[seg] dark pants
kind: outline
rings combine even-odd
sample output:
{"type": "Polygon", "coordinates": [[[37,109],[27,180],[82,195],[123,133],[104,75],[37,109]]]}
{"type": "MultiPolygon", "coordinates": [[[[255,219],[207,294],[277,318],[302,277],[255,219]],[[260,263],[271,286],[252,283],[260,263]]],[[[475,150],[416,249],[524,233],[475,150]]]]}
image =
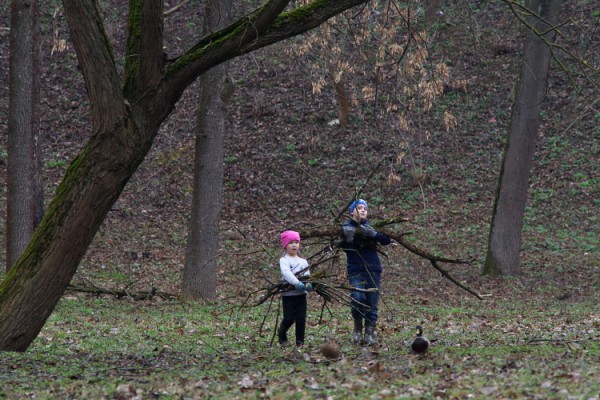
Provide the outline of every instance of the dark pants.
{"type": "Polygon", "coordinates": [[[364,271],[366,272],[353,273],[349,273],[348,277],[350,286],[363,289],[369,289],[376,288],[379,290],[375,292],[365,292],[351,291],[351,311],[354,319],[364,318],[367,323],[373,325],[377,324],[378,314],[378,305],[381,273],[372,272],[364,271]]]}
{"type": "Polygon", "coordinates": [[[278,338],[280,343],[287,342],[287,330],[295,323],[296,325],[295,329],[296,337],[296,344],[303,344],[304,340],[306,324],[307,304],[307,295],[296,295],[294,296],[282,296],[283,314],[283,319],[278,331],[278,338]]]}

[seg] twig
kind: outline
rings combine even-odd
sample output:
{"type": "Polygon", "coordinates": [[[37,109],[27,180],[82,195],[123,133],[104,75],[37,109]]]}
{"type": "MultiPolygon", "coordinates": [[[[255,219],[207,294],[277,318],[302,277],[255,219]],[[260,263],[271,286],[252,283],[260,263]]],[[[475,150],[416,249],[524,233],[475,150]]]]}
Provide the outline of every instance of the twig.
{"type": "Polygon", "coordinates": [[[275,337],[276,336],[279,323],[279,319],[281,303],[279,301],[276,315],[276,321],[275,321],[273,334],[270,342],[270,346],[273,346],[273,344],[275,337]]]}
{"type": "Polygon", "coordinates": [[[436,269],[446,278],[462,289],[468,292],[479,299],[480,300],[484,300],[484,298],[479,294],[475,291],[466,285],[458,281],[454,278],[445,270],[439,266],[435,260],[430,260],[432,266],[436,269]]]}
{"type": "Polygon", "coordinates": [[[360,187],[361,188],[358,188],[353,197],[346,205],[344,208],[342,208],[335,219],[336,221],[340,219],[341,217],[346,211],[352,203],[352,202],[357,200],[360,195],[368,182],[375,172],[378,170],[385,160],[385,158],[382,158],[376,166],[370,171],[368,175],[365,179],[360,187]]]}
{"type": "Polygon", "coordinates": [[[274,297],[272,297],[267,310],[266,312],[259,328],[259,336],[262,335],[262,331],[266,321],[266,319],[271,309],[274,297]]]}
{"type": "Polygon", "coordinates": [[[537,338],[531,338],[526,341],[526,343],[547,342],[552,342],[571,343],[575,343],[586,342],[589,340],[583,339],[568,340],[562,339],[557,339],[537,338]]]}
{"type": "Polygon", "coordinates": [[[586,342],[588,340],[575,340],[555,339],[534,338],[533,339],[529,339],[525,342],[527,343],[548,342],[555,342],[560,343],[566,345],[569,349],[571,351],[575,350],[569,345],[572,343],[586,342]]]}
{"type": "Polygon", "coordinates": [[[191,0],[183,0],[182,2],[175,6],[169,9],[164,11],[164,16],[166,17],[172,14],[177,11],[191,0]]]}
{"type": "Polygon", "coordinates": [[[457,264],[470,264],[473,262],[469,260],[453,259],[435,256],[425,249],[421,249],[412,244],[403,238],[408,234],[406,233],[399,234],[385,230],[380,229],[379,232],[383,233],[397,242],[411,252],[419,256],[427,259],[433,261],[443,262],[457,264]]]}
{"type": "Polygon", "coordinates": [[[380,232],[385,234],[413,253],[421,257],[428,259],[433,267],[437,270],[446,278],[459,287],[481,300],[484,300],[480,294],[466,285],[460,282],[450,275],[450,273],[438,265],[438,262],[443,262],[457,264],[470,264],[473,262],[468,260],[452,259],[434,256],[426,250],[420,249],[404,239],[403,234],[398,234],[380,229],[380,232]]]}
{"type": "Polygon", "coordinates": [[[234,361],[235,359],[226,353],[211,345],[205,341],[201,339],[197,339],[202,345],[211,349],[216,353],[220,355],[221,357],[229,359],[230,361],[234,361]]]}
{"type": "Polygon", "coordinates": [[[115,296],[119,298],[126,297],[130,297],[137,300],[146,300],[151,299],[155,296],[159,296],[165,299],[176,299],[178,296],[174,294],[166,292],[162,292],[153,287],[151,290],[147,290],[135,292],[131,292],[126,289],[107,289],[94,286],[94,287],[83,286],[69,285],[67,290],[74,292],[90,293],[100,295],[106,294],[115,296]]]}
{"type": "Polygon", "coordinates": [[[319,324],[323,323],[323,316],[325,309],[329,312],[330,318],[333,319],[333,314],[329,307],[327,305],[328,301],[324,299],[322,308],[321,309],[321,313],[319,317],[319,324]]]}

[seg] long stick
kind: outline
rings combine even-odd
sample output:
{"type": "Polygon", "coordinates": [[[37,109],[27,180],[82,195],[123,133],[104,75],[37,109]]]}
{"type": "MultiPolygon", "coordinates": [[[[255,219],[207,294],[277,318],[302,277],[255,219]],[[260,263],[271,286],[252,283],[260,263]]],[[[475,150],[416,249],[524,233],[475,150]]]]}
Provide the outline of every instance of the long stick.
{"type": "Polygon", "coordinates": [[[456,259],[452,259],[441,257],[435,256],[425,249],[421,249],[412,244],[403,238],[408,234],[399,234],[382,229],[377,230],[386,235],[394,240],[411,252],[419,256],[427,259],[431,261],[435,261],[451,263],[456,264],[471,264],[471,261],[467,260],[456,259]]]}
{"type": "Polygon", "coordinates": [[[440,272],[443,276],[462,289],[473,295],[479,299],[484,300],[476,291],[458,281],[453,277],[451,276],[449,272],[438,265],[438,262],[444,262],[458,264],[471,264],[471,261],[466,260],[452,259],[434,256],[426,250],[420,249],[404,239],[404,235],[386,231],[381,229],[380,232],[385,234],[413,253],[421,257],[428,259],[433,267],[440,272]]]}
{"type": "MultiPolygon", "coordinates": [[[[454,284],[481,300],[484,300],[476,291],[465,285],[459,282],[447,271],[438,265],[438,262],[443,262],[455,264],[471,264],[473,260],[452,259],[444,257],[439,257],[432,254],[427,250],[419,248],[403,238],[410,233],[397,233],[389,231],[385,229],[378,228],[378,231],[386,235],[401,245],[409,251],[417,255],[430,261],[433,267],[454,284]]],[[[337,227],[329,227],[322,229],[318,229],[301,232],[301,236],[309,238],[322,237],[335,237],[341,235],[341,229],[337,227]]],[[[390,219],[391,223],[402,222],[403,218],[390,219]]],[[[373,225],[378,227],[386,224],[375,222],[373,225]]]]}

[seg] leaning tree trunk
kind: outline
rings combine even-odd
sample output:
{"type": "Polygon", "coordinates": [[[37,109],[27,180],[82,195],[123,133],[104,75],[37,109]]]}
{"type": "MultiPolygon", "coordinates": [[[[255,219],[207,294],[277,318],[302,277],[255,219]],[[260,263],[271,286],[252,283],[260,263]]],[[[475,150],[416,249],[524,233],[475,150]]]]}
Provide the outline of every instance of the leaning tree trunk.
{"type": "Polygon", "coordinates": [[[551,53],[548,43],[553,41],[555,32],[552,28],[560,8],[560,0],[531,0],[527,7],[535,13],[528,19],[532,27],[527,33],[521,73],[517,86],[512,110],[507,142],[504,151],[498,186],[494,205],[486,259],[483,269],[483,274],[498,275],[521,275],[520,256],[521,234],[528,189],[529,176],[538,133],[541,105],[546,93],[551,53]]]}
{"type": "MultiPolygon", "coordinates": [[[[86,77],[86,87],[92,102],[93,131],[91,139],[69,167],[42,221],[20,259],[11,269],[0,286],[0,350],[25,351],[35,338],[62,295],[104,218],[135,169],[139,165],[151,143],[145,136],[141,128],[158,130],[159,121],[147,125],[142,118],[128,118],[128,110],[120,89],[120,84],[112,55],[92,2],[73,0],[65,2],[65,11],[81,66],[86,77]]],[[[137,110],[139,115],[146,116],[141,110],[137,110]]]]}
{"type": "MultiPolygon", "coordinates": [[[[199,80],[200,85],[195,139],[194,184],[191,214],[180,298],[183,301],[212,300],[216,297],[219,237],[219,227],[223,195],[223,154],[225,127],[225,106],[233,87],[227,82],[227,63],[223,63],[204,74],[199,80]]],[[[220,29],[231,14],[231,0],[206,0],[205,15],[206,24],[209,30],[220,29]]]]}
{"type": "Polygon", "coordinates": [[[16,262],[26,247],[43,215],[43,188],[41,176],[41,150],[39,128],[40,114],[39,110],[40,100],[40,37],[38,0],[13,0],[11,10],[9,94],[7,190],[6,251],[7,270],[16,262]]]}
{"type": "Polygon", "coordinates": [[[169,65],[164,65],[162,34],[163,0],[129,0],[128,42],[125,59],[124,84],[119,81],[119,74],[95,0],[63,0],[65,13],[90,100],[92,117],[92,137],[68,168],[43,219],[22,255],[0,284],[0,351],[25,351],[34,340],[63,294],[104,218],[149,150],[161,124],[170,113],[186,88],[202,74],[222,62],[312,29],[331,17],[369,0],[323,0],[290,12],[283,13],[290,0],[270,0],[254,12],[218,32],[203,38],[169,65]]]}

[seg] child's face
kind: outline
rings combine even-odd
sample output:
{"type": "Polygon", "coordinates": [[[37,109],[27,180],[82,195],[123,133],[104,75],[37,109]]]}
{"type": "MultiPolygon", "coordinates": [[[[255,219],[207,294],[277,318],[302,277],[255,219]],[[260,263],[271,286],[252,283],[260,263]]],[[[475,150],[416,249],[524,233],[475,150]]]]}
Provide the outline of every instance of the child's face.
{"type": "Polygon", "coordinates": [[[352,213],[354,220],[358,221],[358,217],[361,220],[365,220],[367,219],[368,209],[365,205],[361,204],[359,204],[354,210],[352,213]]]}
{"type": "Polygon", "coordinates": [[[292,256],[296,256],[298,254],[300,246],[300,242],[296,240],[292,240],[286,247],[286,253],[292,256]]]}

